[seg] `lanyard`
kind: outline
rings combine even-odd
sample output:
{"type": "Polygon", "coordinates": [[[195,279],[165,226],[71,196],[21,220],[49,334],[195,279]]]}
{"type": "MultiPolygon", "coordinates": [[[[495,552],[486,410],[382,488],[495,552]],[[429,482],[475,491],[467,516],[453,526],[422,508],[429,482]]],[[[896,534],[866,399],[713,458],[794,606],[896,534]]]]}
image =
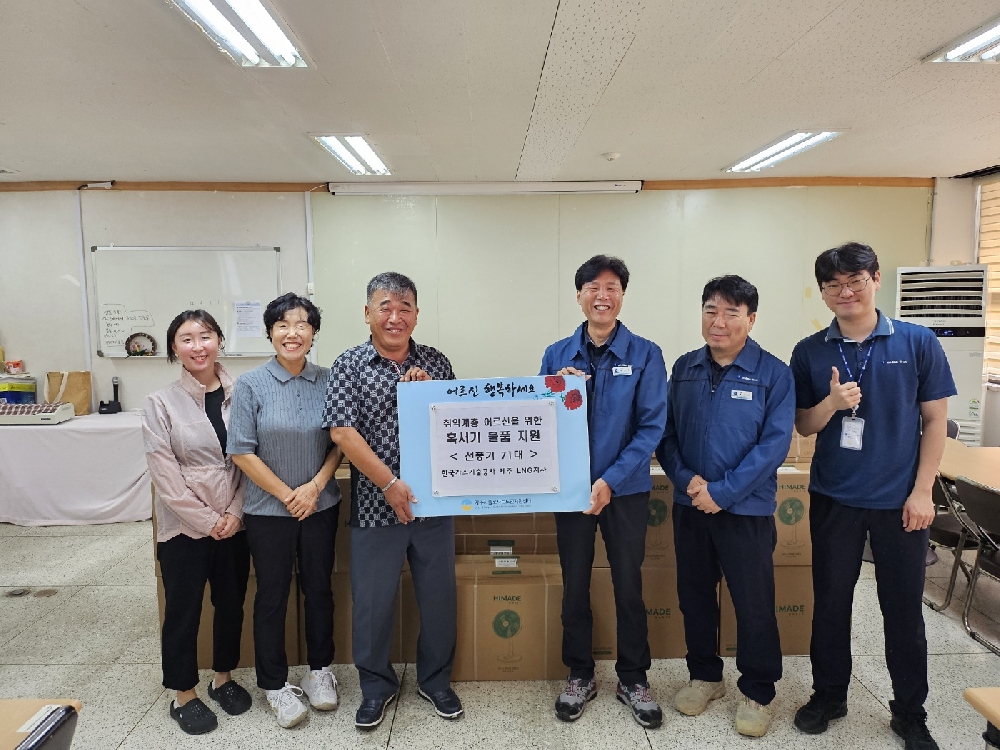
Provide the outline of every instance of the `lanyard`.
{"type": "MultiPolygon", "coordinates": [[[[874,347],[875,340],[873,338],[871,343],[859,370],[857,380],[855,380],[848,363],[842,347],[842,343],[838,340],[838,347],[849,379],[854,382],[859,386],[862,378],[867,366],[874,347]]],[[[858,406],[854,406],[852,412],[852,418],[856,416],[858,406]]]]}

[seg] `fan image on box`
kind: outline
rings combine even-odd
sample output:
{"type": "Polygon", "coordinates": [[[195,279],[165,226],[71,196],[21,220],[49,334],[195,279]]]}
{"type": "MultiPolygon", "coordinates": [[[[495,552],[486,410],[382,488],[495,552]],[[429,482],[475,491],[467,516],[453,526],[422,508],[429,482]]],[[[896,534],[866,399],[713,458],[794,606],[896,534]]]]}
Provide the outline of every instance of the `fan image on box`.
{"type": "Polygon", "coordinates": [[[648,504],[649,510],[649,515],[647,519],[647,527],[654,529],[651,535],[647,531],[647,546],[654,548],[663,546],[664,542],[662,538],[662,526],[668,518],[668,509],[666,503],[659,498],[651,497],[648,504]]]}
{"type": "Polygon", "coordinates": [[[792,528],[792,536],[790,540],[784,542],[782,546],[791,547],[803,546],[803,542],[797,539],[797,529],[799,522],[805,517],[805,510],[804,505],[801,500],[795,497],[790,497],[780,503],[778,510],[778,518],[780,522],[792,528]]]}
{"type": "Polygon", "coordinates": [[[497,657],[498,661],[505,662],[515,662],[520,661],[523,657],[514,653],[513,644],[513,638],[520,632],[521,626],[520,616],[515,612],[511,610],[502,610],[494,617],[492,625],[494,633],[499,637],[508,641],[508,653],[497,657]]]}

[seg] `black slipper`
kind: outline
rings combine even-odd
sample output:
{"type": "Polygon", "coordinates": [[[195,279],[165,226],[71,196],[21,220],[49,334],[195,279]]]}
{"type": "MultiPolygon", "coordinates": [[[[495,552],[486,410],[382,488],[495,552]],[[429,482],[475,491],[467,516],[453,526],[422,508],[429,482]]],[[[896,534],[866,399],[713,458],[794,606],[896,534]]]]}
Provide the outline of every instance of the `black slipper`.
{"type": "Polygon", "coordinates": [[[216,729],[218,723],[216,715],[198,698],[194,698],[180,707],[176,706],[176,701],[170,701],[170,715],[179,725],[186,734],[197,735],[204,734],[216,729]]]}
{"type": "Polygon", "coordinates": [[[252,699],[249,693],[233,679],[229,680],[218,688],[214,688],[214,679],[209,683],[208,692],[209,696],[218,703],[227,714],[234,715],[242,714],[252,707],[252,699]]]}

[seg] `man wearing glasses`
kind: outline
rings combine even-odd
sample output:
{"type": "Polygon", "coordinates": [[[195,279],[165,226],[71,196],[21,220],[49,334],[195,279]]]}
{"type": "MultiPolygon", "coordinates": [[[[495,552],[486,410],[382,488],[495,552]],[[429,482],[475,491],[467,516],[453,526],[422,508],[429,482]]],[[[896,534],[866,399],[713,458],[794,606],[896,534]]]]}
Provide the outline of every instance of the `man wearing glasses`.
{"type": "Polygon", "coordinates": [[[736,731],[748,736],[763,736],[769,729],[776,682],[782,675],[782,660],[774,600],[773,553],[776,541],[775,521],[777,469],[786,457],[792,434],[795,402],[794,381],[788,366],[761,348],[748,334],[756,321],[758,290],[742,277],[731,275],[709,280],[702,293],[702,333],[706,346],[681,356],[674,365],[669,384],[667,426],[656,456],[674,485],[673,519],[679,603],[684,620],[690,682],[675,695],[675,708],[685,715],[700,715],[714,699],[724,696],[723,662],[716,652],[720,617],[717,590],[721,575],[725,576],[736,609],[740,700],[736,715],[736,731]]]}
{"type": "Polygon", "coordinates": [[[880,281],[878,258],[869,246],[854,242],[824,252],[815,260],[815,275],[825,302],[836,317],[828,328],[798,342],[790,362],[796,382],[796,426],[801,435],[818,434],[810,481],[810,529],[813,547],[813,583],[815,598],[811,650],[814,694],[796,713],[794,725],[807,734],[825,732],[830,721],[847,715],[847,689],[851,678],[851,619],[854,588],[859,576],[866,536],[870,537],[886,640],[886,660],[893,687],[890,728],[905,741],[906,750],[936,750],[938,746],[926,727],[927,655],[922,603],[928,530],[935,514],[931,493],[946,438],[947,398],[957,392],[943,349],[930,329],[887,318],[874,305],[880,281]]]}
{"type": "Polygon", "coordinates": [[[591,573],[594,559],[596,531],[599,526],[607,548],[613,585],[617,620],[617,698],[630,709],[636,722],[649,729],[661,726],[662,711],[650,694],[646,673],[651,664],[641,575],[651,491],[650,458],[663,433],[666,416],[666,369],[659,346],[630,332],[618,319],[630,274],[622,259],[597,254],[575,272],[577,299],[587,320],[571,336],[548,347],[543,356],[540,375],[578,375],[586,378],[591,480],[590,508],[584,512],[556,513],[557,541],[563,577],[563,662],[570,670],[566,686],[554,705],[557,719],[576,721],[597,692],[592,651],[593,617],[590,600],[591,573]]]}

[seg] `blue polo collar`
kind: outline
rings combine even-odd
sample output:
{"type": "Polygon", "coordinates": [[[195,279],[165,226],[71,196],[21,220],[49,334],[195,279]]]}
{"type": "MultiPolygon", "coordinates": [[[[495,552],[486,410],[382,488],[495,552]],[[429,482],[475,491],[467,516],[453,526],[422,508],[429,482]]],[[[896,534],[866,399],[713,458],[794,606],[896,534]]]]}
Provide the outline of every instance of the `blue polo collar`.
{"type": "MultiPolygon", "coordinates": [[[[892,320],[882,314],[878,309],[878,320],[875,328],[868,338],[881,337],[887,337],[894,333],[894,327],[892,320]]],[[[825,341],[850,341],[841,332],[837,319],[835,317],[826,331],[825,341]]]]}
{"type": "MultiPolygon", "coordinates": [[[[616,322],[616,328],[611,337],[609,345],[609,349],[620,361],[625,358],[632,335],[625,325],[620,320],[616,322]]],[[[578,353],[584,357],[588,357],[587,345],[589,338],[586,330],[587,322],[581,324],[576,333],[578,353]]]]}
{"type": "MultiPolygon", "coordinates": [[[[761,356],[761,348],[752,338],[748,337],[744,346],[731,365],[739,368],[748,373],[755,371],[759,363],[761,356]]],[[[695,363],[710,369],[712,361],[710,350],[707,344],[701,349],[701,358],[695,363]]]]}
{"type": "Polygon", "coordinates": [[[315,382],[319,373],[319,367],[311,362],[306,361],[303,369],[298,376],[294,376],[290,373],[278,362],[277,357],[272,357],[265,366],[269,373],[282,383],[286,383],[294,377],[300,377],[311,382],[315,382]]]}

